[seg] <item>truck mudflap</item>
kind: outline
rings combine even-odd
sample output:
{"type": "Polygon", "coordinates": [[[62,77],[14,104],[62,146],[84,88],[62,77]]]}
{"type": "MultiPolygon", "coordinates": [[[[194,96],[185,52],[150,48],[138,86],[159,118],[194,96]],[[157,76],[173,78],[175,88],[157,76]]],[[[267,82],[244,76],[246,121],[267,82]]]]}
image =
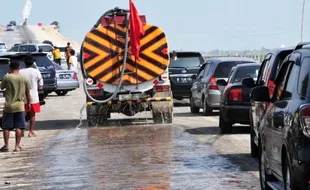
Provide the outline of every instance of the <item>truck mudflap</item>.
{"type": "MultiPolygon", "coordinates": [[[[163,98],[159,97],[154,97],[156,98],[143,98],[135,100],[112,100],[106,103],[107,104],[111,105],[114,104],[121,104],[125,103],[129,104],[134,103],[143,103],[147,102],[145,103],[152,102],[168,102],[172,101],[172,97],[167,97],[163,98]]],[[[96,105],[101,105],[95,102],[87,102],[88,107],[89,106],[96,105]]]]}

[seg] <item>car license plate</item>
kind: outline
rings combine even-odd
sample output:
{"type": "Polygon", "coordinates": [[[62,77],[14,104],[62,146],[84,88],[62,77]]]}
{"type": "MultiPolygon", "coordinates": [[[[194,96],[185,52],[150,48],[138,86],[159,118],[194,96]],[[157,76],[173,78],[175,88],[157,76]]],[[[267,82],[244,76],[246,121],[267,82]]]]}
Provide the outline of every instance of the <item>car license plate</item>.
{"type": "Polygon", "coordinates": [[[63,74],[59,75],[59,78],[62,79],[70,79],[71,77],[71,75],[69,74],[63,74]]]}
{"type": "Polygon", "coordinates": [[[177,78],[177,83],[191,83],[191,80],[188,78],[184,78],[186,77],[182,78],[177,78]]]}

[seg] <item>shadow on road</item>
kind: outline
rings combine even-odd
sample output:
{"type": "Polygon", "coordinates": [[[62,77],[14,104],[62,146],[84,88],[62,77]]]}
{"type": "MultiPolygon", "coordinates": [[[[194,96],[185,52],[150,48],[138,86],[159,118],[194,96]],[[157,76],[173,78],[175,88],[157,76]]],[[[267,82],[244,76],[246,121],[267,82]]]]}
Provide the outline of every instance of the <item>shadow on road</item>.
{"type": "Polygon", "coordinates": [[[258,171],[258,164],[257,159],[253,158],[250,154],[251,153],[238,153],[234,154],[221,154],[219,155],[227,159],[228,159],[234,164],[239,165],[241,170],[244,171],[258,171]]]}
{"type": "MultiPolygon", "coordinates": [[[[212,126],[208,127],[202,127],[190,129],[187,129],[184,131],[194,135],[202,135],[207,134],[212,135],[221,134],[220,129],[218,126],[212,126]]],[[[227,134],[225,135],[242,134],[249,134],[250,132],[250,127],[246,126],[233,126],[233,130],[232,134],[227,134]]]]}
{"type": "Polygon", "coordinates": [[[205,116],[201,113],[197,114],[194,114],[190,112],[183,112],[181,113],[174,113],[174,116],[177,117],[208,117],[215,116],[219,116],[219,112],[214,112],[209,116],[205,116]]]}
{"type": "MultiPolygon", "coordinates": [[[[73,120],[54,120],[36,121],[36,130],[55,130],[70,129],[75,128],[80,124],[80,120],[76,119],[71,119],[73,120]]],[[[131,126],[152,125],[154,125],[150,119],[148,118],[137,118],[133,119],[112,119],[98,125],[97,127],[112,127],[131,126]]],[[[87,121],[83,119],[83,125],[79,127],[84,128],[88,127],[87,125],[87,121]]]]}

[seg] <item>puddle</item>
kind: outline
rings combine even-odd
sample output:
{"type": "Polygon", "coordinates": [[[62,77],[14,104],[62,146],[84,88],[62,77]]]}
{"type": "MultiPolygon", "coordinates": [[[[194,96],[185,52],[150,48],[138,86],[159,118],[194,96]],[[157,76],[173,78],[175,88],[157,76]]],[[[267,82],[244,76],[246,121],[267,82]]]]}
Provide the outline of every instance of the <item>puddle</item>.
{"type": "Polygon", "coordinates": [[[32,161],[37,162],[36,167],[40,174],[29,173],[26,175],[18,175],[26,181],[32,180],[25,187],[32,189],[40,188],[41,189],[127,189],[140,190],[159,189],[163,190],[174,189],[236,189],[258,189],[258,186],[253,186],[253,177],[246,173],[241,171],[240,168],[233,165],[225,158],[218,155],[208,146],[199,144],[193,137],[176,126],[166,125],[142,125],[140,126],[99,128],[89,128],[77,130],[69,130],[63,132],[49,140],[49,142],[45,147],[42,154],[38,155],[32,161]]]}

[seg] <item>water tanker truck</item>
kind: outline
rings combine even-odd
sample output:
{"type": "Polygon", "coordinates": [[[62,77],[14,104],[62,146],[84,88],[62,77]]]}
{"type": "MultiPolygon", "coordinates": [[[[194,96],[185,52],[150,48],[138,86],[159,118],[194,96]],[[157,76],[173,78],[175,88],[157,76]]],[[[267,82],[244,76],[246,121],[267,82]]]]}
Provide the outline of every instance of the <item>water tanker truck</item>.
{"type": "Polygon", "coordinates": [[[168,71],[169,59],[169,51],[166,36],[162,29],[146,22],[146,15],[138,15],[143,25],[144,33],[140,38],[140,49],[138,58],[131,53],[130,31],[130,10],[115,8],[104,13],[90,31],[86,35],[81,48],[80,56],[83,79],[83,85],[86,96],[87,107],[86,109],[88,125],[94,125],[97,123],[101,123],[111,118],[111,113],[121,113],[129,116],[133,116],[140,112],[151,111],[154,123],[172,123],[173,115],[173,103],[168,71]]]}

